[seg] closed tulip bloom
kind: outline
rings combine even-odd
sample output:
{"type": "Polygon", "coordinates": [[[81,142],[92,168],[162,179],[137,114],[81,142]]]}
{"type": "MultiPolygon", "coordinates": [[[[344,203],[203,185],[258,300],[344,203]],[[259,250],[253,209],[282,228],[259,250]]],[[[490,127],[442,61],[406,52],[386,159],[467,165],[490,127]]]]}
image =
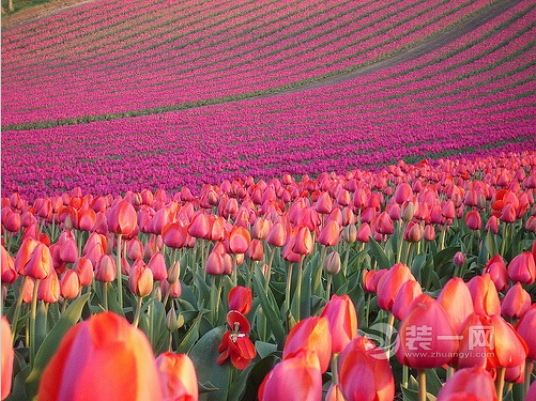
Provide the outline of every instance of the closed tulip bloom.
{"type": "Polygon", "coordinates": [[[438,395],[437,401],[496,401],[497,398],[494,381],[491,375],[483,367],[476,367],[472,368],[459,369],[453,376],[449,378],[445,384],[441,389],[438,395]]]}
{"type": "Polygon", "coordinates": [[[5,219],[2,219],[2,223],[7,231],[9,231],[13,233],[15,233],[19,231],[21,226],[21,216],[19,213],[15,212],[10,212],[6,215],[5,219]]]}
{"type": "Polygon", "coordinates": [[[501,291],[505,289],[508,284],[508,274],[507,270],[506,265],[501,255],[497,254],[490,259],[486,264],[484,268],[483,273],[489,273],[491,279],[495,285],[497,291],[501,291]]]}
{"type": "Polygon", "coordinates": [[[381,279],[388,271],[388,269],[381,269],[379,270],[363,270],[362,275],[362,286],[365,291],[371,293],[376,293],[378,284],[381,279]]]}
{"type": "Polygon", "coordinates": [[[286,243],[287,239],[287,232],[285,226],[281,223],[276,223],[271,228],[267,237],[267,241],[270,245],[278,247],[282,247],[286,243]]]}
{"type": "Polygon", "coordinates": [[[291,329],[286,340],[283,351],[283,359],[293,358],[303,351],[309,352],[318,358],[320,369],[322,373],[326,372],[328,368],[331,356],[332,344],[331,334],[328,319],[325,317],[311,317],[302,320],[291,329]]]}
{"type": "Polygon", "coordinates": [[[76,298],[78,296],[80,289],[80,281],[77,273],[73,270],[66,270],[61,279],[60,284],[60,289],[61,295],[64,299],[69,300],[76,298]]]}
{"type": "Polygon", "coordinates": [[[231,231],[229,238],[229,247],[231,252],[237,254],[242,254],[246,252],[249,246],[251,240],[251,236],[249,232],[246,228],[242,227],[235,226],[231,231]]]}
{"type": "Polygon", "coordinates": [[[333,295],[322,311],[321,316],[328,319],[329,327],[331,333],[332,345],[332,353],[340,353],[345,348],[347,344],[357,336],[358,325],[357,314],[354,306],[349,296],[345,294],[343,295],[333,295]]]}
{"type": "Polygon", "coordinates": [[[43,301],[50,304],[58,302],[60,295],[60,282],[56,272],[53,269],[50,274],[46,278],[42,280],[38,289],[38,300],[43,301]]]}
{"type": "Polygon", "coordinates": [[[333,251],[328,254],[324,262],[324,266],[323,267],[326,272],[330,274],[335,275],[339,273],[341,268],[341,262],[339,253],[337,251],[333,251]]]}
{"type": "Polygon", "coordinates": [[[78,251],[76,243],[73,236],[62,241],[59,245],[59,257],[63,263],[75,263],[78,258],[78,251]]]}
{"type": "Polygon", "coordinates": [[[436,368],[449,363],[458,349],[457,333],[453,329],[448,316],[440,303],[423,294],[414,301],[408,315],[400,324],[398,333],[399,347],[396,353],[397,358],[400,363],[416,369],[436,368]]]}
{"type": "Polygon", "coordinates": [[[160,401],[162,397],[157,370],[151,346],[142,332],[130,325],[125,319],[109,312],[92,316],[89,320],[78,324],[69,330],[61,342],[58,349],[45,369],[41,378],[38,394],[38,401],[76,401],[87,400],[144,401],[148,400],[160,401]]]}
{"type": "Polygon", "coordinates": [[[196,371],[190,358],[185,354],[176,354],[169,352],[159,355],[156,359],[156,366],[159,378],[162,395],[162,401],[198,401],[198,388],[196,371]]]}
{"type": "Polygon", "coordinates": [[[161,253],[157,253],[153,255],[148,264],[148,268],[152,271],[154,280],[159,281],[166,280],[168,276],[168,273],[165,261],[164,255],[161,253]]]}
{"type": "Polygon", "coordinates": [[[525,341],[528,347],[528,358],[536,361],[536,304],[533,304],[529,310],[522,316],[516,327],[516,329],[519,334],[525,341]]]}
{"type": "Polygon", "coordinates": [[[325,246],[335,246],[338,244],[340,236],[340,229],[339,224],[335,221],[329,221],[326,222],[326,223],[320,232],[317,241],[321,244],[325,246]]]}
{"type": "Polygon", "coordinates": [[[322,401],[322,377],[319,368],[310,362],[307,357],[299,356],[288,358],[280,362],[270,371],[261,384],[258,391],[258,401],[322,401]]]}
{"type": "Polygon", "coordinates": [[[179,298],[182,294],[182,287],[180,281],[178,280],[174,282],[170,283],[166,280],[164,280],[160,282],[160,287],[162,294],[169,294],[169,297],[174,298],[179,298]]]}
{"type": "Polygon", "coordinates": [[[461,252],[457,251],[459,252],[456,252],[453,258],[453,262],[455,266],[460,267],[464,265],[466,260],[465,255],[461,252]]]}
{"type": "Polygon", "coordinates": [[[528,354],[528,348],[525,341],[511,325],[498,315],[496,315],[491,317],[491,326],[493,330],[493,337],[494,345],[493,349],[495,355],[494,366],[509,368],[518,366],[525,362],[528,354]]]}
{"type": "Polygon", "coordinates": [[[18,251],[14,262],[14,266],[18,274],[25,274],[25,269],[32,256],[34,249],[40,244],[39,241],[29,238],[24,239],[18,251]]]}
{"type": "Polygon", "coordinates": [[[28,304],[33,301],[32,300],[33,292],[35,284],[34,280],[30,277],[26,277],[22,282],[22,285],[21,290],[23,303],[28,304]]]}
{"type": "Polygon", "coordinates": [[[143,254],[143,246],[141,242],[138,238],[134,238],[129,240],[126,242],[126,256],[131,260],[136,260],[142,258],[143,254]]]}
{"type": "Polygon", "coordinates": [[[413,302],[418,296],[422,294],[422,289],[418,281],[411,280],[407,280],[402,286],[398,292],[393,304],[392,308],[392,312],[396,319],[403,320],[407,315],[413,302]]]}
{"type": "Polygon", "coordinates": [[[518,319],[530,308],[531,304],[531,298],[529,293],[525,290],[523,288],[519,282],[518,282],[510,288],[503,299],[501,305],[501,312],[502,316],[514,319],[518,319]]]}
{"type": "Polygon", "coordinates": [[[117,273],[115,263],[113,258],[109,255],[103,255],[100,259],[95,269],[95,276],[96,280],[103,282],[112,282],[117,278],[117,273]]]}
{"type": "Polygon", "coordinates": [[[127,201],[123,200],[113,206],[110,210],[107,220],[108,227],[111,232],[129,237],[137,230],[138,216],[132,204],[127,201]]]}
{"type": "Polygon", "coordinates": [[[396,203],[400,204],[400,205],[406,202],[411,200],[413,196],[413,191],[411,187],[408,183],[402,183],[397,186],[394,196],[396,203]]]}
{"type": "Polygon", "coordinates": [[[478,211],[476,210],[470,210],[472,211],[468,212],[465,218],[465,222],[468,228],[473,231],[480,230],[482,225],[482,220],[480,215],[478,211]]]}
{"type": "Polygon", "coordinates": [[[383,350],[379,348],[371,341],[364,337],[358,337],[349,343],[340,356],[339,361],[339,384],[346,401],[363,401],[367,400],[382,401],[391,401],[394,399],[395,389],[394,378],[389,361],[383,350]]]}
{"type": "Polygon", "coordinates": [[[26,265],[24,271],[25,275],[29,276],[35,279],[39,279],[40,280],[46,278],[54,268],[53,266],[53,262],[51,253],[49,249],[45,244],[39,243],[35,248],[32,253],[30,259],[26,265]]]}
{"type": "Polygon", "coordinates": [[[144,265],[142,261],[134,263],[129,274],[128,280],[129,288],[133,294],[140,297],[144,297],[149,295],[153,289],[153,281],[154,283],[153,273],[150,268],[144,265]]]}
{"type": "Polygon", "coordinates": [[[342,233],[342,237],[344,241],[350,244],[355,243],[357,240],[357,227],[353,224],[349,224],[343,229],[342,233]]]}
{"type": "Polygon", "coordinates": [[[0,246],[1,258],[0,264],[1,272],[1,282],[5,284],[10,284],[16,281],[18,274],[14,266],[14,260],[8,252],[3,246],[0,246]]]}
{"type": "Polygon", "coordinates": [[[264,259],[264,251],[263,244],[260,240],[256,239],[253,239],[250,243],[248,248],[247,255],[251,260],[256,261],[260,261],[264,259]]]}
{"type": "Polygon", "coordinates": [[[434,226],[430,224],[427,224],[424,229],[424,238],[425,240],[430,242],[435,240],[435,235],[436,235],[434,226]]]}
{"type": "Polygon", "coordinates": [[[92,231],[96,223],[97,218],[96,215],[95,211],[89,208],[79,211],[78,216],[78,228],[83,231],[92,231]]]}
{"type": "Polygon", "coordinates": [[[474,308],[471,294],[467,285],[460,277],[454,277],[447,281],[437,299],[449,316],[451,324],[456,333],[460,334],[463,329],[465,320],[472,314],[474,313],[474,308]]]}
{"type": "Polygon", "coordinates": [[[403,236],[405,241],[411,242],[414,243],[418,242],[422,240],[424,235],[424,231],[421,225],[412,221],[413,222],[409,222],[404,232],[403,236]]]}
{"type": "Polygon", "coordinates": [[[253,300],[252,291],[250,287],[237,286],[232,288],[229,292],[228,297],[228,306],[229,310],[235,310],[245,315],[249,313],[251,309],[253,300]]]}
{"type": "Polygon", "coordinates": [[[210,221],[208,215],[204,213],[198,213],[194,218],[190,224],[188,228],[188,234],[195,238],[210,239],[210,221]]]}
{"type": "Polygon", "coordinates": [[[370,227],[368,223],[364,223],[359,226],[359,227],[356,238],[358,239],[356,240],[362,243],[368,243],[372,232],[370,227]]]}
{"type": "Polygon", "coordinates": [[[491,316],[491,315],[500,314],[501,307],[500,304],[500,300],[495,286],[489,274],[484,274],[481,276],[476,276],[468,282],[468,286],[472,296],[474,309],[476,313],[483,314],[491,316]]]}
{"type": "Polygon", "coordinates": [[[94,276],[94,272],[92,263],[89,259],[85,257],[80,257],[75,265],[75,270],[78,276],[81,287],[85,287],[91,284],[93,280],[94,276]]]}
{"type": "Polygon", "coordinates": [[[530,285],[535,282],[536,278],[536,267],[533,254],[527,251],[528,252],[523,252],[515,257],[508,265],[508,275],[512,281],[515,281],[530,285]]]}
{"type": "Polygon", "coordinates": [[[225,259],[225,254],[220,252],[216,251],[216,246],[210,253],[207,259],[206,266],[205,268],[207,273],[213,275],[218,275],[227,274],[226,264],[225,259]]]}
{"type": "Polygon", "coordinates": [[[379,233],[383,235],[390,235],[394,233],[394,225],[392,220],[389,215],[385,212],[382,212],[377,218],[375,221],[375,230],[379,233]]]}
{"type": "Polygon", "coordinates": [[[1,400],[5,400],[11,392],[13,374],[14,352],[12,342],[12,332],[9,323],[6,318],[2,316],[0,324],[1,352],[1,400]]]}
{"type": "Polygon", "coordinates": [[[307,255],[311,253],[313,249],[313,241],[310,230],[307,227],[303,226],[298,229],[298,230],[294,238],[294,243],[292,249],[293,252],[299,255],[307,255]]]}
{"type": "Polygon", "coordinates": [[[162,231],[162,238],[165,245],[171,248],[177,249],[182,248],[186,245],[188,234],[187,228],[179,223],[177,222],[175,223],[170,223],[165,226],[162,231]]]}
{"type": "Polygon", "coordinates": [[[408,266],[401,263],[399,263],[392,266],[381,278],[378,283],[377,290],[377,301],[379,307],[385,310],[391,310],[395,299],[398,292],[404,283],[409,280],[415,280],[408,266]]]}

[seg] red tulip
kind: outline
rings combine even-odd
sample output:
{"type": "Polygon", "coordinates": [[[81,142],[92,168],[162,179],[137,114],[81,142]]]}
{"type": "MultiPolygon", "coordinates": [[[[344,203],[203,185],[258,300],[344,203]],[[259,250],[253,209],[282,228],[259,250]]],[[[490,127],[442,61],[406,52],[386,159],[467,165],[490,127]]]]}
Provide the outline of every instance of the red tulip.
{"type": "Polygon", "coordinates": [[[457,334],[451,325],[448,315],[440,303],[423,294],[414,301],[408,315],[400,324],[398,336],[399,346],[396,355],[400,363],[416,369],[436,368],[450,362],[458,348],[457,334]]]}
{"type": "Polygon", "coordinates": [[[190,358],[185,354],[176,354],[167,352],[160,355],[156,360],[156,366],[159,378],[162,395],[162,401],[198,401],[198,388],[196,371],[190,358]]]}
{"type": "Polygon", "coordinates": [[[229,247],[231,252],[235,254],[241,254],[245,253],[248,249],[251,239],[250,233],[247,229],[243,227],[235,226],[231,231],[229,239],[229,247]]]}
{"type": "Polygon", "coordinates": [[[227,316],[227,323],[230,329],[224,333],[218,349],[220,354],[217,360],[217,364],[222,364],[229,358],[234,367],[240,370],[245,369],[255,357],[256,353],[255,348],[248,335],[250,331],[250,326],[248,321],[239,311],[230,311],[227,316]]]}
{"type": "Polygon", "coordinates": [[[501,308],[501,313],[503,316],[515,319],[519,319],[531,306],[531,298],[529,293],[525,291],[518,281],[514,286],[512,286],[506,294],[502,301],[501,308]]]}
{"type": "Polygon", "coordinates": [[[529,310],[522,316],[516,327],[518,333],[525,341],[528,347],[528,357],[533,360],[536,360],[536,304],[533,304],[529,310]]]}
{"type": "Polygon", "coordinates": [[[134,234],[137,228],[138,217],[133,205],[124,199],[116,204],[111,208],[107,217],[108,228],[111,232],[129,237],[134,234]]]}
{"type": "Polygon", "coordinates": [[[96,215],[95,210],[87,208],[89,209],[81,210],[78,214],[78,228],[83,231],[92,231],[96,223],[96,215]]]}
{"type": "Polygon", "coordinates": [[[319,235],[317,241],[321,244],[325,246],[335,246],[338,244],[340,236],[340,229],[339,224],[335,221],[330,221],[326,222],[319,235]]]}
{"type": "Polygon", "coordinates": [[[91,284],[93,280],[94,274],[92,262],[86,257],[82,257],[75,263],[75,270],[77,273],[80,282],[80,286],[85,287],[91,284]]]}
{"type": "Polygon", "coordinates": [[[164,255],[161,253],[155,253],[151,258],[147,266],[153,273],[153,277],[155,281],[160,281],[168,279],[168,273],[165,261],[164,255]]]}
{"type": "Polygon", "coordinates": [[[411,186],[407,183],[402,183],[397,186],[394,196],[395,201],[399,204],[403,204],[403,203],[411,200],[413,196],[413,192],[411,186]]]}
{"type": "Polygon", "coordinates": [[[311,317],[300,321],[290,330],[285,343],[283,351],[283,359],[293,358],[303,351],[310,353],[318,358],[320,369],[322,373],[326,372],[328,368],[332,351],[332,341],[328,319],[325,317],[311,317]]]}
{"type": "Polygon", "coordinates": [[[78,324],[69,330],[61,342],[58,349],[46,367],[41,378],[38,394],[38,401],[67,401],[90,400],[140,401],[151,400],[158,401],[162,399],[157,371],[151,347],[143,333],[129,324],[125,319],[108,312],[92,316],[89,320],[78,324]]]}
{"type": "Polygon", "coordinates": [[[394,398],[395,390],[394,379],[388,359],[383,350],[379,348],[371,341],[364,337],[358,337],[349,343],[340,356],[339,361],[339,380],[340,386],[346,401],[360,401],[364,400],[385,401],[392,401],[394,398]]]}
{"type": "Polygon", "coordinates": [[[368,270],[364,269],[362,273],[362,286],[365,291],[371,293],[376,293],[377,289],[378,283],[385,273],[386,274],[388,271],[388,269],[372,270],[368,270]]]}
{"type": "Polygon", "coordinates": [[[497,254],[490,259],[485,265],[483,273],[489,273],[491,279],[495,285],[497,291],[501,291],[507,287],[508,281],[508,275],[505,263],[501,255],[497,254]]]}
{"type": "Polygon", "coordinates": [[[1,400],[5,400],[11,392],[14,357],[14,352],[12,342],[12,332],[9,323],[5,317],[3,316],[0,323],[1,351],[1,400]]]}
{"type": "Polygon", "coordinates": [[[477,367],[458,370],[445,384],[441,389],[438,395],[437,401],[496,401],[497,397],[494,382],[492,376],[483,368],[477,367]]]}
{"type": "Polygon", "coordinates": [[[42,280],[38,289],[38,300],[43,301],[46,303],[54,303],[58,302],[60,294],[60,284],[59,279],[55,270],[51,270],[50,274],[46,278],[42,280]]]}
{"type": "Polygon", "coordinates": [[[527,251],[528,252],[523,252],[515,257],[508,265],[508,274],[511,280],[520,282],[524,284],[531,284],[535,282],[536,278],[536,267],[533,254],[527,251]]]}
{"type": "Polygon", "coordinates": [[[381,234],[384,235],[389,235],[393,234],[394,230],[394,225],[392,220],[389,215],[385,212],[382,212],[377,218],[375,221],[375,225],[374,226],[376,231],[381,234]]]}
{"type": "Polygon", "coordinates": [[[438,302],[442,305],[450,318],[451,324],[456,333],[460,334],[464,326],[465,321],[470,315],[474,313],[474,309],[471,294],[467,285],[460,277],[454,277],[445,284],[438,298],[438,302]]]}
{"type": "Polygon", "coordinates": [[[141,242],[138,238],[134,238],[129,240],[126,242],[126,256],[131,260],[135,260],[139,259],[143,257],[143,246],[141,242]]]}
{"type": "Polygon", "coordinates": [[[299,255],[307,255],[311,253],[313,249],[313,241],[310,230],[307,227],[303,226],[298,229],[298,230],[294,237],[294,242],[292,248],[292,252],[293,252],[299,255]]]}
{"type": "Polygon", "coordinates": [[[162,237],[165,245],[171,248],[178,249],[184,247],[186,243],[188,235],[188,231],[186,227],[177,222],[178,223],[170,223],[165,226],[162,231],[162,237]]]}
{"type": "MultiPolygon", "coordinates": [[[[258,393],[258,401],[321,401],[322,397],[322,378],[319,368],[312,363],[309,358],[301,354],[295,357],[285,359],[276,365],[264,379],[259,388],[258,393]]],[[[312,360],[318,363],[317,359],[313,356],[312,360]]]]}
{"type": "Polygon", "coordinates": [[[112,282],[116,279],[117,273],[116,266],[113,258],[109,255],[103,255],[100,259],[95,269],[95,276],[96,280],[107,283],[112,282]]]}
{"type": "Polygon", "coordinates": [[[385,310],[391,310],[395,299],[400,289],[405,282],[409,280],[415,280],[408,266],[401,263],[399,263],[392,266],[380,279],[377,286],[377,301],[379,307],[385,310]]]}
{"type": "Polygon", "coordinates": [[[252,305],[252,291],[249,287],[237,286],[232,288],[229,292],[228,297],[228,306],[229,310],[234,310],[239,312],[245,315],[247,315],[251,309],[252,305]]]}
{"type": "Polygon", "coordinates": [[[1,258],[1,282],[6,284],[10,284],[16,281],[18,274],[15,268],[14,262],[11,256],[3,246],[0,246],[1,258]]]}
{"type": "Polygon", "coordinates": [[[53,263],[52,256],[49,249],[45,244],[39,243],[34,249],[31,255],[30,259],[26,265],[24,271],[25,275],[29,276],[35,279],[39,279],[40,280],[46,278],[54,268],[53,263]]]}
{"type": "Polygon", "coordinates": [[[333,295],[322,311],[321,316],[328,319],[329,327],[331,333],[332,345],[332,353],[340,353],[348,343],[356,337],[358,328],[357,314],[354,306],[349,296],[347,295],[333,295]]]}
{"type": "Polygon", "coordinates": [[[282,247],[286,243],[287,239],[287,233],[285,228],[282,223],[275,223],[272,227],[268,234],[267,241],[270,245],[278,247],[282,247]]]}
{"type": "Polygon", "coordinates": [[[358,241],[362,243],[368,243],[371,235],[371,229],[368,223],[365,223],[361,224],[357,232],[357,241],[358,241]]]}
{"type": "Polygon", "coordinates": [[[481,228],[482,224],[482,220],[480,215],[478,211],[476,210],[470,210],[472,211],[468,212],[465,218],[465,222],[468,228],[474,231],[482,229],[481,228]]]}
{"type": "Polygon", "coordinates": [[[393,304],[392,308],[392,312],[396,319],[403,320],[408,314],[410,309],[413,302],[418,296],[422,294],[422,289],[419,282],[412,280],[408,280],[403,284],[398,292],[393,304]]]}

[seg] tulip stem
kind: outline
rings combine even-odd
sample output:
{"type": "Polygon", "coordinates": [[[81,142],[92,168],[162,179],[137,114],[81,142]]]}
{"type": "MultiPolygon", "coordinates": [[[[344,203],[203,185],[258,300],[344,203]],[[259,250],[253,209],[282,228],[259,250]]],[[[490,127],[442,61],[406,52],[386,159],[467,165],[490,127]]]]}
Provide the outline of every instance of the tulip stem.
{"type": "Polygon", "coordinates": [[[30,365],[33,369],[33,364],[36,351],[36,347],[35,330],[37,305],[38,289],[40,284],[40,280],[35,280],[32,297],[31,309],[30,322],[30,336],[29,340],[30,344],[30,365]]]}
{"type": "Polygon", "coordinates": [[[122,238],[121,234],[117,234],[117,247],[116,262],[117,280],[118,288],[119,304],[121,312],[122,314],[123,312],[123,301],[122,280],[122,271],[121,266],[122,262],[121,257],[121,242],[122,238]]]}
{"type": "Polygon", "coordinates": [[[303,270],[304,258],[306,257],[302,257],[299,263],[298,267],[297,278],[297,282],[294,296],[297,298],[296,309],[296,314],[295,319],[296,317],[297,321],[301,319],[301,294],[302,290],[303,274],[303,270]]]}
{"type": "Polygon", "coordinates": [[[389,348],[386,353],[388,360],[391,356],[391,346],[390,348],[391,343],[391,339],[393,332],[393,328],[395,320],[395,316],[391,313],[389,312],[388,316],[387,325],[388,325],[387,330],[388,330],[386,334],[386,343],[385,345],[389,346],[389,348]]]}
{"type": "Polygon", "coordinates": [[[331,362],[332,382],[335,386],[336,385],[339,383],[338,372],[338,354],[334,353],[332,357],[331,362]]]}
{"type": "Polygon", "coordinates": [[[531,361],[527,360],[525,363],[525,376],[523,384],[523,395],[522,399],[526,399],[527,394],[530,386],[530,382],[532,370],[532,365],[531,361]]]}
{"type": "Polygon", "coordinates": [[[331,292],[332,283],[333,279],[333,275],[332,274],[328,274],[327,282],[326,295],[326,301],[329,301],[331,292]]]}
{"type": "Polygon", "coordinates": [[[139,323],[143,298],[141,297],[137,297],[137,302],[134,319],[133,322],[133,326],[137,328],[139,323]]]}
{"type": "Polygon", "coordinates": [[[103,305],[105,310],[107,311],[109,310],[108,305],[108,282],[104,282],[103,285],[103,305]]]}
{"type": "Polygon", "coordinates": [[[14,314],[12,320],[12,328],[13,326],[12,335],[12,344],[15,340],[17,331],[17,327],[20,314],[20,310],[23,298],[23,291],[25,283],[29,279],[25,276],[20,287],[16,305],[15,308],[14,314]]]}
{"type": "Polygon", "coordinates": [[[404,388],[408,388],[409,376],[409,370],[408,366],[404,365],[402,367],[402,387],[404,388]]]}
{"type": "Polygon", "coordinates": [[[275,245],[270,251],[270,257],[269,255],[268,265],[265,278],[265,292],[267,292],[269,288],[271,277],[273,260],[275,255],[276,249],[275,245]]]}
{"type": "Polygon", "coordinates": [[[217,292],[216,283],[216,275],[212,275],[211,277],[211,281],[210,302],[210,311],[212,315],[212,320],[213,324],[215,324],[216,318],[216,290],[217,292]]]}
{"type": "Polygon", "coordinates": [[[293,269],[293,264],[289,262],[289,265],[287,273],[287,278],[285,296],[284,308],[284,312],[285,316],[286,316],[290,309],[290,298],[291,288],[293,269]]]}
{"type": "Polygon", "coordinates": [[[503,399],[504,388],[505,378],[506,368],[502,367],[499,367],[497,373],[496,385],[497,401],[502,401],[503,399]]]}
{"type": "Polygon", "coordinates": [[[425,370],[419,369],[417,372],[417,377],[419,389],[418,396],[418,400],[421,401],[426,401],[427,399],[427,392],[426,385],[427,387],[426,380],[426,375],[425,370]]]}

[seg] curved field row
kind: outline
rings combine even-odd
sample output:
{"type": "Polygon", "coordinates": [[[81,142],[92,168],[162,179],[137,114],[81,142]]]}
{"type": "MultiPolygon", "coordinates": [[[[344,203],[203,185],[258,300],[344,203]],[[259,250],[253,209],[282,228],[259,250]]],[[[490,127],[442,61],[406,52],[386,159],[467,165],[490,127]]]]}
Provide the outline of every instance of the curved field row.
{"type": "MultiPolygon", "coordinates": [[[[34,89],[30,81],[19,87],[16,81],[9,81],[9,69],[7,73],[3,102],[5,112],[4,125],[49,119],[60,119],[83,115],[123,112],[130,110],[163,106],[189,101],[206,100],[215,97],[234,95],[279,87],[316,76],[321,76],[356,64],[369,62],[422,39],[488,4],[486,1],[464,3],[455,7],[444,1],[438,2],[439,6],[421,1],[416,5],[410,2],[405,12],[396,9],[378,26],[375,22],[382,21],[383,15],[370,14],[370,24],[362,25],[364,20],[360,19],[347,27],[350,33],[356,30],[365,36],[352,41],[352,35],[344,31],[336,30],[333,37],[318,35],[317,39],[309,41],[298,40],[291,46],[281,41],[279,50],[271,56],[259,55],[252,60],[239,58],[240,62],[228,65],[217,63],[218,68],[211,74],[210,68],[193,69],[193,75],[181,71],[176,78],[159,87],[161,72],[145,75],[155,68],[151,58],[147,58],[147,73],[132,66],[128,74],[136,79],[125,79],[125,73],[112,74],[99,82],[98,71],[93,69],[94,63],[101,62],[105,64],[106,60],[95,59],[92,64],[83,67],[75,74],[62,75],[48,83],[44,80],[39,81],[39,88],[34,89]],[[132,75],[132,67],[138,73],[132,75]],[[23,97],[22,93],[32,93],[23,97]],[[290,69],[294,72],[285,74],[290,69]]],[[[183,65],[188,61],[179,58],[174,65],[183,65]]],[[[322,26],[315,30],[321,33],[322,26]]],[[[50,71],[41,67],[40,71],[50,71]]]]}

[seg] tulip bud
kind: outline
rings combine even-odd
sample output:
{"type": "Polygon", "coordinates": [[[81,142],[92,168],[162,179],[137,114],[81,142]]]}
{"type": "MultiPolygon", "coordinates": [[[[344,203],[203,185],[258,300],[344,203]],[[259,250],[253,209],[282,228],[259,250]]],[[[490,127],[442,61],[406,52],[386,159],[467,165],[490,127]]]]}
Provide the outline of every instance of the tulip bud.
{"type": "Polygon", "coordinates": [[[332,251],[326,258],[324,264],[324,270],[328,273],[334,275],[338,274],[341,268],[341,262],[339,253],[336,251],[332,251]]]}
{"type": "Polygon", "coordinates": [[[404,222],[408,222],[412,220],[415,212],[415,206],[413,202],[411,201],[407,201],[402,205],[401,210],[401,217],[404,222]]]}
{"type": "Polygon", "coordinates": [[[430,241],[435,241],[435,229],[433,225],[429,224],[427,224],[424,229],[424,239],[427,241],[432,242],[430,241]]]}
{"type": "Polygon", "coordinates": [[[103,255],[100,259],[96,267],[95,272],[95,276],[96,280],[106,283],[112,282],[116,279],[117,273],[116,267],[114,261],[110,255],[103,255]]]}
{"type": "Polygon", "coordinates": [[[252,291],[249,287],[237,286],[232,288],[229,292],[228,297],[228,306],[229,310],[235,310],[243,314],[243,315],[247,315],[251,309],[253,297],[252,296],[252,291]]]}
{"type": "Polygon", "coordinates": [[[508,281],[508,275],[505,263],[501,255],[497,254],[489,260],[486,264],[484,268],[483,273],[488,273],[495,286],[497,291],[501,291],[507,287],[508,281]]]}
{"type": "Polygon", "coordinates": [[[453,258],[453,262],[456,267],[462,267],[465,263],[465,256],[462,252],[458,251],[459,252],[456,252],[453,258]]]}
{"type": "Polygon", "coordinates": [[[272,227],[268,234],[267,241],[270,245],[278,247],[282,247],[286,242],[287,238],[287,234],[285,228],[282,223],[277,223],[272,226],[272,227]]]}
{"type": "Polygon", "coordinates": [[[500,302],[496,288],[491,279],[489,274],[484,274],[481,276],[475,276],[469,281],[468,285],[473,301],[474,309],[476,313],[487,315],[492,316],[490,315],[500,314],[500,302]]]}
{"type": "Polygon", "coordinates": [[[251,237],[249,231],[243,227],[235,226],[231,231],[229,239],[229,248],[232,253],[237,254],[241,254],[245,253],[248,249],[249,245],[251,241],[251,237]]]}
{"type": "Polygon", "coordinates": [[[169,283],[173,283],[179,280],[181,268],[180,261],[175,261],[170,268],[168,272],[168,275],[167,280],[169,283]]]}
{"type": "Polygon", "coordinates": [[[348,243],[351,244],[355,243],[357,239],[357,229],[355,225],[353,224],[349,224],[343,229],[342,234],[343,240],[348,243]]]}
{"type": "Polygon", "coordinates": [[[416,243],[422,240],[424,235],[424,232],[422,227],[419,223],[411,222],[407,225],[405,232],[404,233],[404,240],[408,241],[409,242],[416,243]]]}

